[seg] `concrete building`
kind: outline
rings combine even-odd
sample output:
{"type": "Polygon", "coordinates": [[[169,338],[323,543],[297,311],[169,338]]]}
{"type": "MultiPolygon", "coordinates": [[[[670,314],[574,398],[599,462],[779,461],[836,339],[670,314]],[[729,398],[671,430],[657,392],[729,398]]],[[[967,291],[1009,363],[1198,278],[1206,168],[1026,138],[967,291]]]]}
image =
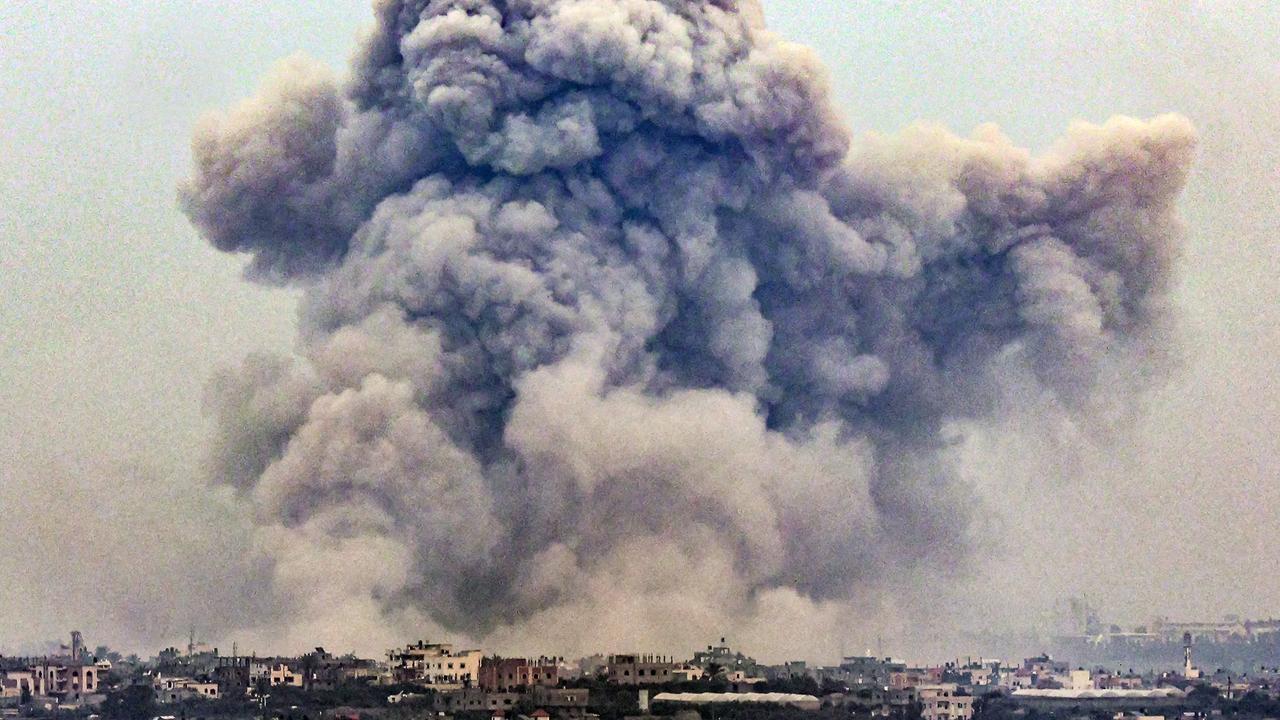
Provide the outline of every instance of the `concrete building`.
{"type": "Polygon", "coordinates": [[[582,688],[557,688],[541,686],[535,686],[530,689],[526,696],[534,704],[548,711],[552,717],[576,720],[586,717],[589,701],[589,690],[582,688]]]}
{"type": "Polygon", "coordinates": [[[0,699],[9,700],[21,699],[25,695],[34,696],[36,692],[36,684],[34,672],[28,669],[11,670],[0,673],[0,699]]]}
{"type": "Polygon", "coordinates": [[[888,687],[894,689],[902,689],[941,684],[942,668],[906,668],[901,670],[894,670],[889,673],[888,687]]]}
{"type": "Polygon", "coordinates": [[[517,658],[486,657],[481,660],[478,683],[479,687],[488,691],[496,691],[520,689],[537,686],[554,687],[558,685],[561,677],[562,661],[558,658],[544,656],[536,659],[517,658]]]}
{"type": "Polygon", "coordinates": [[[719,645],[708,645],[705,650],[698,650],[689,664],[699,668],[709,674],[713,666],[728,674],[736,672],[740,673],[740,677],[754,677],[761,676],[762,672],[756,660],[740,652],[735,652],[726,643],[726,639],[722,637],[719,645]]]}
{"type": "Polygon", "coordinates": [[[215,681],[219,687],[220,695],[224,697],[236,697],[243,696],[252,685],[250,670],[251,659],[247,657],[221,657],[213,675],[215,681]]]}
{"type": "Polygon", "coordinates": [[[314,651],[299,658],[298,664],[303,680],[303,687],[307,690],[331,690],[353,680],[378,677],[379,671],[376,661],[359,658],[351,654],[335,656],[318,646],[314,651]]]}
{"type": "Polygon", "coordinates": [[[637,685],[658,684],[672,682],[674,671],[681,666],[670,657],[654,655],[619,654],[610,656],[607,665],[607,679],[610,684],[636,686],[637,685]]]}
{"type": "Polygon", "coordinates": [[[53,697],[65,701],[78,701],[89,695],[98,693],[98,671],[96,666],[76,663],[66,663],[49,659],[43,659],[30,665],[29,669],[34,677],[33,695],[45,697],[53,697]]]}
{"type": "Polygon", "coordinates": [[[893,690],[872,685],[865,685],[843,693],[832,693],[823,697],[823,706],[840,707],[848,709],[860,714],[866,714],[876,717],[905,717],[910,707],[915,700],[914,690],[893,690]]]}
{"type": "Polygon", "coordinates": [[[921,704],[921,720],[970,720],[973,715],[973,697],[960,692],[956,684],[950,683],[920,686],[916,688],[917,701],[921,704]]]}
{"type": "Polygon", "coordinates": [[[194,699],[214,700],[220,697],[220,688],[216,682],[204,682],[184,677],[166,677],[162,675],[158,675],[153,678],[153,688],[157,702],[169,704],[194,699]]]}
{"type": "Polygon", "coordinates": [[[672,682],[689,682],[701,679],[705,676],[703,669],[688,663],[684,663],[673,668],[671,676],[672,682]]]}
{"type": "Polygon", "coordinates": [[[805,661],[787,661],[780,665],[762,666],[761,669],[766,680],[776,680],[795,679],[805,677],[809,675],[807,664],[805,661]]]}
{"type": "Polygon", "coordinates": [[[402,648],[387,651],[387,661],[391,682],[404,682],[448,688],[464,688],[479,687],[482,653],[479,649],[455,650],[450,643],[428,643],[421,641],[402,648]]]}
{"type": "Polygon", "coordinates": [[[442,691],[434,695],[432,699],[433,708],[438,712],[486,711],[508,710],[517,706],[523,697],[519,692],[486,692],[477,687],[468,687],[442,691]]]}
{"type": "Polygon", "coordinates": [[[303,687],[303,675],[287,664],[282,662],[278,662],[271,665],[267,675],[267,684],[273,687],[279,687],[283,686],[294,687],[303,687]]]}
{"type": "Polygon", "coordinates": [[[849,656],[843,658],[835,672],[824,673],[826,676],[854,686],[866,686],[887,687],[891,685],[892,678],[895,673],[906,673],[908,669],[905,662],[871,656],[849,656]]]}
{"type": "Polygon", "coordinates": [[[1094,685],[1090,671],[1082,669],[1078,669],[1070,671],[1067,687],[1073,690],[1085,690],[1094,689],[1094,685]]]}

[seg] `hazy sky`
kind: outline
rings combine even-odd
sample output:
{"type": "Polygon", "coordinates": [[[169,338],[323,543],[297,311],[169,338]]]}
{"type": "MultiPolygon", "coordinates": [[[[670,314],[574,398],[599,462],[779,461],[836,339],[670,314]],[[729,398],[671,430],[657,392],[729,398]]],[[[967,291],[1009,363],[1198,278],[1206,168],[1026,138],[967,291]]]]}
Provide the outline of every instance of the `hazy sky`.
{"type": "MultiPolygon", "coordinates": [[[[89,640],[154,650],[185,635],[189,622],[215,633],[230,620],[206,600],[205,584],[235,585],[227,555],[240,551],[243,531],[226,495],[203,489],[199,468],[208,426],[200,411],[203,386],[212,371],[258,349],[287,353],[294,344],[293,296],[242,282],[239,263],[201,242],[175,204],[175,186],[189,172],[191,130],[200,114],[246,97],[276,60],[300,50],[340,70],[369,11],[364,0],[337,2],[6,3],[0,7],[0,568],[0,649],[17,649],[79,627],[89,640]]],[[[766,1],[767,21],[779,34],[814,47],[829,68],[835,104],[855,132],[893,132],[915,121],[938,122],[960,133],[993,121],[1020,144],[1042,150],[1073,120],[1177,111],[1189,117],[1201,132],[1200,156],[1183,202],[1190,232],[1178,300],[1182,309],[1185,367],[1150,403],[1145,424],[1107,449],[1079,450],[1070,463],[1044,447],[1002,447],[998,435],[986,440],[999,464],[969,463],[975,495],[991,502],[995,542],[961,616],[1007,624],[1031,622],[1066,594],[1088,594],[1118,621],[1141,622],[1158,613],[1176,616],[1275,615],[1280,609],[1280,460],[1280,392],[1275,359],[1280,349],[1280,120],[1280,5],[1264,2],[1050,2],[1018,4],[918,2],[902,8],[846,0],[766,1]]]]}

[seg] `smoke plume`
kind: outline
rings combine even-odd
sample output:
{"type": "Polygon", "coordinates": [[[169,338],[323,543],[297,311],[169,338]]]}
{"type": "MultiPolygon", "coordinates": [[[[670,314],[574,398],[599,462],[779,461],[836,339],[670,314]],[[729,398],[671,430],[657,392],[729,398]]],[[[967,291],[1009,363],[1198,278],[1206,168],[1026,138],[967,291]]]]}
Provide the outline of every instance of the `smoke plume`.
{"type": "Polygon", "coordinates": [[[194,140],[195,170],[180,192],[186,213],[216,248],[248,256],[251,279],[301,287],[300,360],[255,357],[213,381],[207,401],[218,427],[210,458],[214,482],[232,486],[252,505],[258,546],[271,562],[272,591],[313,622],[340,624],[357,637],[421,627],[512,645],[541,641],[567,652],[629,643],[663,646],[727,630],[748,638],[819,638],[827,627],[872,615],[924,573],[955,574],[983,541],[952,449],[967,429],[997,419],[1011,377],[1071,424],[1104,432],[1133,411],[1134,400],[1167,366],[1172,322],[1168,296],[1182,239],[1175,204],[1193,154],[1194,131],[1177,115],[1074,125],[1052,150],[1035,157],[986,125],[965,139],[929,125],[854,141],[829,104],[824,72],[810,51],[770,35],[753,0],[382,0],[344,83],[305,58],[285,60],[255,98],[202,124],[194,140]]]}

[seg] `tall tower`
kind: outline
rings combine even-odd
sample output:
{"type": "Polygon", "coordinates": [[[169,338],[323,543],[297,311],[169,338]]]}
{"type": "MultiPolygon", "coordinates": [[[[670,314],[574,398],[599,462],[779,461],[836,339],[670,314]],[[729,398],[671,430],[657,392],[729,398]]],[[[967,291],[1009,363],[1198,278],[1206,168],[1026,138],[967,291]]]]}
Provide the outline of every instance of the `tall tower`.
{"type": "Polygon", "coordinates": [[[70,651],[72,662],[80,662],[83,651],[83,641],[81,632],[74,629],[71,633],[71,647],[70,651]]]}
{"type": "Polygon", "coordinates": [[[1199,677],[1199,671],[1193,666],[1192,659],[1192,636],[1190,632],[1184,632],[1183,638],[1184,648],[1184,677],[1188,679],[1194,679],[1199,677]]]}

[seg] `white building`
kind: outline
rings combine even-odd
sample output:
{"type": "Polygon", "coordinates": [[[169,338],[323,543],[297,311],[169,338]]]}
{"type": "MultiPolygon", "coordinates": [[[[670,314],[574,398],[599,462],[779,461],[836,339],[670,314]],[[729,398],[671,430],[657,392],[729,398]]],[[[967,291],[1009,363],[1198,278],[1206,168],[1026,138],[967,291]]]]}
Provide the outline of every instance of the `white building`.
{"type": "Polygon", "coordinates": [[[1069,682],[1063,684],[1068,688],[1074,690],[1085,690],[1094,689],[1094,685],[1090,671],[1082,669],[1070,671],[1069,682]]]}

